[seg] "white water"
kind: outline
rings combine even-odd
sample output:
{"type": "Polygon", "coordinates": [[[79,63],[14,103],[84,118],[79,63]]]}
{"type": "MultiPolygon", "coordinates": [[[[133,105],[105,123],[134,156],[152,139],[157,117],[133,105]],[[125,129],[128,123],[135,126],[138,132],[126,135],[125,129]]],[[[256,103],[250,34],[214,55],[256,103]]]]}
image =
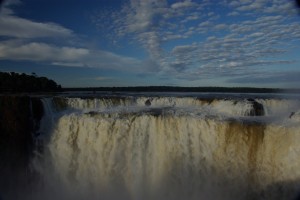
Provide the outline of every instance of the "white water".
{"type": "MultiPolygon", "coordinates": [[[[43,118],[55,120],[45,143],[47,147],[43,159],[33,163],[40,172],[43,178],[41,187],[29,198],[36,199],[129,199],[135,200],[144,199],[162,199],[167,200],[196,199],[294,199],[300,188],[300,126],[297,113],[299,109],[299,102],[294,100],[256,100],[264,106],[266,116],[254,117],[247,117],[252,105],[246,100],[220,100],[206,101],[188,97],[184,98],[141,97],[135,98],[130,97],[125,99],[87,99],[71,98],[66,100],[68,106],[64,112],[52,106],[52,111],[43,118]],[[151,99],[151,106],[144,106],[147,99],[151,99]],[[293,117],[289,118],[290,112],[296,112],[293,117]]],[[[48,107],[53,104],[47,100],[43,104],[48,107]]]]}
{"type": "MultiPolygon", "coordinates": [[[[216,118],[226,118],[231,117],[236,118],[249,116],[252,109],[252,102],[246,99],[201,99],[194,97],[129,97],[112,97],[83,99],[79,98],[69,98],[65,99],[68,109],[74,109],[80,112],[88,112],[92,111],[101,112],[134,112],[145,111],[156,108],[166,108],[174,112],[178,113],[182,112],[205,117],[209,116],[213,116],[216,118]],[[151,106],[148,107],[144,105],[147,101],[151,102],[151,106]]],[[[297,113],[300,109],[300,101],[293,99],[255,99],[255,101],[261,104],[264,108],[265,118],[284,120],[290,116],[292,112],[297,113]]]]}

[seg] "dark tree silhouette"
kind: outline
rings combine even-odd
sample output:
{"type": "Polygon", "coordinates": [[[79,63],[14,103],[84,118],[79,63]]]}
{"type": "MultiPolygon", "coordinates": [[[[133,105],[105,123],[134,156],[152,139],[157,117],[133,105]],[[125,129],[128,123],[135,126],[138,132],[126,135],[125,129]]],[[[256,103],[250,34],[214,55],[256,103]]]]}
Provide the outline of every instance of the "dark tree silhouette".
{"type": "Polygon", "coordinates": [[[24,73],[20,74],[13,72],[8,73],[6,72],[0,72],[0,92],[48,92],[61,91],[61,86],[59,85],[55,82],[45,77],[39,77],[34,73],[31,74],[33,75],[28,75],[24,73]]]}

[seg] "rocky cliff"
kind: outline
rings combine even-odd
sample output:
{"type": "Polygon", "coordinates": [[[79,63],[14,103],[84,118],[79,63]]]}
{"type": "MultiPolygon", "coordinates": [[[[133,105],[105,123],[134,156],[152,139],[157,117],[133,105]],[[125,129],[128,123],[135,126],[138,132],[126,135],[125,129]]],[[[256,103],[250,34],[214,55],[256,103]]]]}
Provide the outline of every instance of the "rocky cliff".
{"type": "Polygon", "coordinates": [[[0,178],[0,194],[8,190],[18,187],[24,187],[24,182],[28,183],[28,180],[33,178],[34,176],[29,166],[29,161],[33,154],[34,144],[34,140],[33,140],[35,132],[39,127],[39,122],[43,115],[43,106],[40,99],[27,96],[0,96],[0,178]]]}

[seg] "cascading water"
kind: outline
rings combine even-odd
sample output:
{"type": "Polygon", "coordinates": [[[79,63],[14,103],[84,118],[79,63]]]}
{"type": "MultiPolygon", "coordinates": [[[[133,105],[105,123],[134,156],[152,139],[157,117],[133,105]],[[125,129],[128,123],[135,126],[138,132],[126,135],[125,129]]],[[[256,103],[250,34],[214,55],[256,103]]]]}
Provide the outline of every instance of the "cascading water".
{"type": "Polygon", "coordinates": [[[52,104],[52,109],[45,114],[43,124],[49,124],[49,119],[53,120],[53,127],[42,130],[48,133],[44,140],[43,158],[35,159],[34,166],[40,172],[42,179],[40,188],[29,199],[126,199],[130,200],[151,199],[177,200],[183,199],[292,199],[296,197],[300,188],[300,122],[297,117],[300,109],[299,101],[295,100],[237,99],[233,100],[219,99],[201,99],[193,97],[150,97],[146,97],[98,98],[60,98],[44,100],[44,106],[48,107],[52,104]],[[264,116],[253,116],[254,101],[263,107],[264,116]],[[279,106],[285,108],[280,110],[279,106]]]}

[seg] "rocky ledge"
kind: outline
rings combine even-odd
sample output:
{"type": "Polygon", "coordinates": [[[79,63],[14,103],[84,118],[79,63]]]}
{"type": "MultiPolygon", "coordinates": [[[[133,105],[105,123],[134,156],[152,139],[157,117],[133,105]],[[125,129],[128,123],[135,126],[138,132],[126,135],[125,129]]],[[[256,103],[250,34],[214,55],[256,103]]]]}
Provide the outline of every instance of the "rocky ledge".
{"type": "Polygon", "coordinates": [[[33,154],[34,144],[34,133],[39,127],[39,122],[43,115],[43,106],[41,100],[38,98],[34,98],[27,96],[0,96],[0,178],[0,194],[13,188],[24,186],[24,181],[28,182],[28,179],[33,177],[30,171],[29,162],[33,154]]]}

